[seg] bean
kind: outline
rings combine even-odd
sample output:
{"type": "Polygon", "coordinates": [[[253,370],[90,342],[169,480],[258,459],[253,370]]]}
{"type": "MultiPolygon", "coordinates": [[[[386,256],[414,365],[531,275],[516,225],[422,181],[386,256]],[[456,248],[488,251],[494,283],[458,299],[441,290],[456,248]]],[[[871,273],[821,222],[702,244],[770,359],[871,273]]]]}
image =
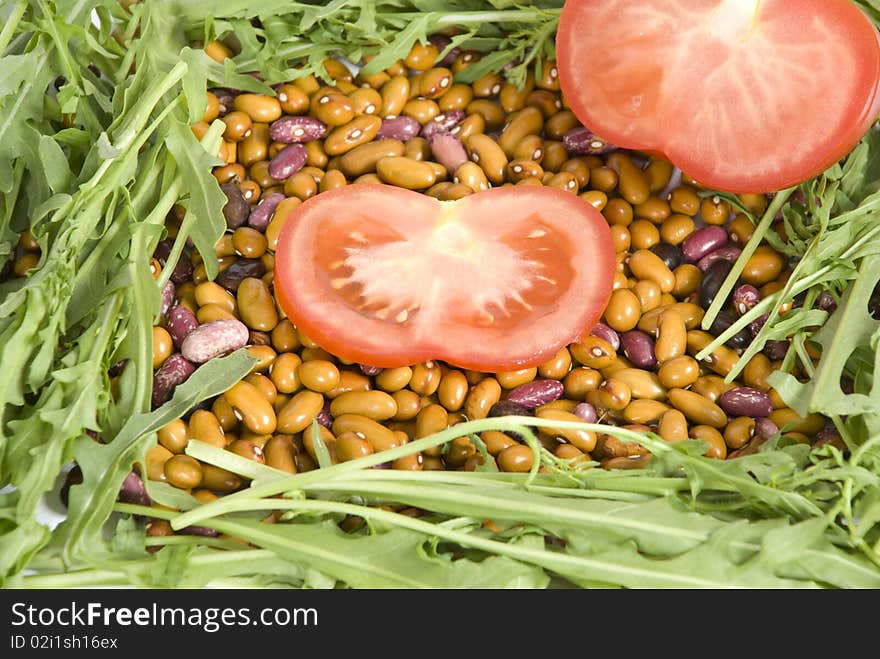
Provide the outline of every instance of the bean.
{"type": "Polygon", "coordinates": [[[396,116],[383,119],[379,130],[376,135],[377,139],[391,139],[403,142],[418,135],[422,129],[421,124],[413,118],[405,116],[396,116]]]}
{"type": "Polygon", "coordinates": [[[602,214],[610,224],[628,226],[633,222],[633,211],[631,205],[624,199],[615,197],[608,200],[602,210],[602,214]]]}
{"type": "Polygon", "coordinates": [[[747,416],[740,416],[730,421],[724,429],[723,434],[725,442],[730,449],[738,449],[742,447],[750,441],[754,435],[756,422],[755,419],[747,416]]]}
{"type": "Polygon", "coordinates": [[[376,137],[383,121],[378,117],[370,115],[361,115],[346,124],[339,126],[329,133],[324,141],[324,148],[327,154],[331,156],[340,155],[362,144],[372,141],[376,137]]]}
{"type": "Polygon", "coordinates": [[[655,345],[653,339],[646,333],[639,330],[631,330],[620,335],[621,347],[626,358],[630,360],[634,366],[640,368],[651,369],[655,367],[657,363],[657,359],[655,356],[655,345]]]}
{"type": "MultiPolygon", "coordinates": [[[[589,431],[573,428],[540,427],[540,432],[553,436],[558,436],[583,451],[590,452],[596,447],[597,437],[596,433],[589,431]]],[[[543,419],[554,421],[565,421],[582,422],[581,418],[570,412],[554,409],[540,409],[536,411],[536,417],[543,419]]]]}
{"type": "Polygon", "coordinates": [[[503,449],[498,455],[496,459],[499,467],[503,472],[520,473],[529,472],[534,465],[534,455],[530,447],[518,444],[515,444],[503,449]]]}
{"type": "Polygon", "coordinates": [[[449,416],[447,410],[440,405],[434,404],[430,404],[421,408],[416,418],[415,434],[415,438],[423,438],[445,430],[449,424],[449,416]]]}
{"type": "MultiPolygon", "coordinates": [[[[709,330],[712,335],[719,336],[738,320],[735,315],[727,311],[721,311],[716,317],[709,330]]],[[[725,343],[728,346],[735,349],[745,349],[752,342],[752,335],[748,327],[744,327],[728,339],[725,343]]]]}
{"type": "MultiPolygon", "coordinates": [[[[155,445],[150,448],[145,455],[146,471],[147,478],[152,481],[156,481],[165,482],[167,479],[164,473],[164,463],[175,455],[161,445],[155,445]]],[[[81,472],[77,472],[80,478],[79,482],[81,482],[81,472]]]]}
{"type": "Polygon", "coordinates": [[[701,375],[693,384],[691,388],[693,392],[697,393],[714,402],[716,402],[723,393],[732,388],[736,387],[734,383],[729,384],[725,383],[724,379],[717,375],[701,375]]]}
{"type": "Polygon", "coordinates": [[[700,206],[700,199],[695,190],[691,187],[687,185],[681,185],[672,189],[667,197],[672,211],[689,216],[694,216],[699,212],[700,206]]]}
{"type": "Polygon", "coordinates": [[[531,368],[521,369],[515,371],[499,372],[494,375],[503,389],[514,389],[522,385],[532,382],[538,374],[538,370],[535,366],[531,368]]]}
{"type": "Polygon", "coordinates": [[[663,439],[670,442],[683,441],[688,439],[688,424],[686,418],[682,412],[676,409],[669,408],[660,416],[657,432],[663,439]]]}
{"type": "Polygon", "coordinates": [[[773,411],[773,405],[769,395],[764,392],[748,387],[737,387],[726,392],[719,397],[718,403],[727,413],[733,416],[762,417],[768,417],[773,411]]]}
{"type": "Polygon", "coordinates": [[[571,355],[567,347],[562,346],[552,358],[538,366],[538,375],[544,378],[561,380],[567,374],[571,367],[571,355]]]}
{"type": "Polygon", "coordinates": [[[297,473],[295,457],[297,452],[293,439],[290,435],[276,434],[266,444],[263,449],[265,463],[269,466],[291,474],[297,473]]]}
{"type": "Polygon", "coordinates": [[[613,374],[614,378],[627,384],[630,388],[633,397],[638,398],[660,400],[665,399],[667,390],[660,381],[656,373],[638,368],[625,367],[617,370],[613,374]]]}
{"type": "Polygon", "coordinates": [[[720,260],[712,264],[703,274],[701,282],[698,291],[698,295],[699,303],[702,308],[707,309],[712,305],[733,265],[730,261],[720,260]]]}
{"type": "Polygon", "coordinates": [[[313,117],[303,116],[284,116],[271,124],[269,128],[269,136],[273,141],[287,144],[302,143],[320,139],[326,135],[327,125],[323,122],[313,117]]]}
{"type": "Polygon", "coordinates": [[[780,275],[785,265],[785,259],[781,254],[768,245],[759,245],[746,263],[740,276],[741,282],[759,287],[776,280],[780,275]]]}
{"type": "Polygon", "coordinates": [[[143,481],[140,475],[135,471],[131,471],[126,477],[121,485],[117,500],[126,503],[147,506],[151,506],[152,502],[147,492],[143,481]]]}
{"type": "Polygon", "coordinates": [[[698,268],[704,272],[715,262],[721,260],[727,261],[733,263],[738,259],[742,251],[741,249],[733,245],[728,244],[711,252],[699,260],[697,263],[698,268]]]}
{"type": "Polygon", "coordinates": [[[630,256],[628,264],[631,272],[640,279],[646,279],[653,281],[659,285],[662,292],[667,293],[673,291],[675,284],[675,278],[672,272],[658,255],[651,251],[646,249],[640,249],[630,256]]]}
{"type": "Polygon", "coordinates": [[[708,449],[703,455],[710,458],[723,459],[727,456],[727,446],[721,433],[715,428],[709,425],[702,424],[692,427],[689,435],[694,439],[699,439],[705,441],[708,445],[708,449]]]}
{"type": "Polygon", "coordinates": [[[587,336],[581,342],[570,345],[570,351],[573,357],[579,362],[584,365],[594,369],[601,369],[610,365],[617,359],[616,350],[609,342],[604,339],[597,336],[587,336]]]}
{"type": "Polygon", "coordinates": [[[675,245],[680,245],[690,236],[694,233],[696,224],[693,219],[687,216],[678,214],[670,215],[670,216],[661,223],[660,230],[661,238],[664,242],[675,245]]]}
{"type": "Polygon", "coordinates": [[[176,386],[186,381],[197,367],[178,352],[168,357],[153,375],[153,382],[151,403],[153,410],[163,404],[173,393],[176,386]]]}
{"type": "Polygon", "coordinates": [[[239,187],[235,182],[225,183],[220,186],[227,199],[222,211],[226,222],[227,228],[233,230],[246,223],[251,212],[251,207],[245,199],[239,187]]]}
{"type": "Polygon", "coordinates": [[[160,444],[173,453],[182,453],[184,450],[188,441],[188,432],[187,423],[181,419],[177,419],[168,423],[157,431],[157,439],[160,444]]]}
{"type": "Polygon", "coordinates": [[[201,464],[195,459],[187,455],[173,455],[166,461],[163,468],[167,481],[174,486],[183,489],[189,489],[197,487],[202,482],[202,473],[201,464]]]}
{"type": "Polygon", "coordinates": [[[202,464],[202,480],[199,487],[216,492],[231,492],[240,489],[244,483],[241,477],[227,470],[208,464],[202,464]]]}
{"type": "Polygon", "coordinates": [[[623,409],[622,416],[627,423],[646,424],[658,422],[671,408],[667,404],[651,399],[640,399],[633,400],[623,409]]]}
{"type": "Polygon", "coordinates": [[[664,387],[671,388],[684,388],[690,386],[697,380],[700,375],[700,368],[698,363],[692,357],[685,355],[681,355],[663,362],[657,373],[660,382],[664,387]]]}
{"type": "Polygon", "coordinates": [[[757,304],[762,298],[759,290],[755,287],[749,284],[741,284],[734,289],[732,301],[735,309],[740,315],[743,315],[757,304]]]}
{"type": "Polygon", "coordinates": [[[628,155],[621,151],[617,151],[608,155],[607,165],[617,172],[619,179],[618,190],[622,197],[631,204],[635,205],[644,203],[650,197],[650,184],[645,174],[639,169],[628,155]]]}
{"type": "Polygon", "coordinates": [[[660,259],[669,270],[673,271],[681,265],[683,257],[681,250],[678,246],[665,242],[659,242],[650,247],[650,251],[660,258],[660,259]]]}
{"type": "Polygon", "coordinates": [[[638,324],[642,311],[638,297],[631,291],[627,289],[618,289],[613,291],[604,313],[604,322],[613,329],[619,332],[625,332],[634,329],[638,324]]]}
{"type": "Polygon", "coordinates": [[[152,364],[153,369],[159,368],[163,362],[173,353],[174,345],[170,333],[165,329],[155,325],[152,330],[152,343],[153,347],[152,364]]]}
{"type": "Polygon", "coordinates": [[[345,414],[334,418],[332,429],[333,434],[338,437],[345,432],[354,432],[365,438],[371,445],[376,452],[386,450],[400,445],[400,441],[392,430],[365,416],[354,414],[345,414]]]}
{"type": "Polygon", "coordinates": [[[239,285],[245,278],[252,277],[258,278],[263,276],[266,272],[265,264],[259,259],[246,259],[242,258],[237,260],[219,274],[215,281],[226,289],[232,292],[237,292],[239,285]]]}
{"type": "Polygon", "coordinates": [[[250,133],[252,126],[252,120],[246,113],[239,111],[231,111],[221,118],[226,127],[223,134],[224,139],[230,142],[238,142],[250,133]]]}
{"type": "Polygon", "coordinates": [[[724,228],[710,225],[701,228],[695,231],[683,241],[681,249],[685,260],[690,263],[695,263],[710,253],[728,244],[728,236],[727,232],[724,228]]]}
{"type": "Polygon", "coordinates": [[[493,377],[486,377],[472,387],[466,398],[464,405],[465,413],[469,419],[475,420],[479,419],[486,418],[491,407],[500,400],[501,392],[501,387],[497,380],[493,377]]]}
{"type": "MultiPolygon", "coordinates": [[[[634,206],[634,212],[637,217],[645,218],[654,225],[662,225],[663,222],[668,219],[671,214],[671,210],[667,202],[659,197],[652,195],[644,202],[634,206]]],[[[660,228],[657,228],[658,233],[660,228]]]]}
{"type": "Polygon", "coordinates": [[[588,129],[582,126],[578,126],[570,129],[562,137],[563,143],[567,151],[572,154],[581,155],[601,155],[615,151],[617,147],[604,140],[596,135],[588,129]]]}
{"type": "Polygon", "coordinates": [[[506,399],[500,400],[490,407],[487,417],[495,417],[512,415],[513,416],[534,416],[534,410],[515,402],[506,399]]]}
{"type": "Polygon", "coordinates": [[[507,401],[518,404],[527,409],[534,409],[549,402],[559,399],[564,394],[564,387],[561,381],[550,379],[545,379],[541,380],[536,380],[519,386],[513,389],[508,393],[507,401]]]}
{"type": "Polygon", "coordinates": [[[240,319],[248,328],[261,331],[271,331],[277,325],[279,318],[274,299],[268,287],[262,279],[247,277],[242,280],[237,291],[237,301],[240,319]]]}
{"type": "Polygon", "coordinates": [[[340,378],[338,386],[325,394],[328,399],[332,399],[343,393],[350,391],[366,391],[371,389],[371,383],[369,378],[360,373],[348,370],[342,370],[340,373],[340,378]]]}
{"type": "Polygon", "coordinates": [[[169,280],[162,289],[161,296],[161,314],[166,317],[173,305],[176,293],[175,284],[169,280]]]}
{"type": "Polygon", "coordinates": [[[589,335],[600,338],[608,342],[616,352],[620,347],[620,339],[618,333],[602,322],[597,322],[591,331],[589,335]]]}
{"type": "Polygon", "coordinates": [[[304,431],[320,413],[324,404],[324,400],[321,394],[308,390],[303,390],[291,397],[277,413],[277,428],[279,432],[286,434],[293,434],[304,431]]]}
{"type": "Polygon", "coordinates": [[[298,143],[293,143],[285,147],[276,154],[270,161],[268,171],[271,178],[278,180],[284,180],[291,176],[301,169],[306,164],[307,156],[307,152],[304,146],[298,143]]]}
{"type": "Polygon", "coordinates": [[[695,423],[723,429],[727,422],[727,416],[723,409],[707,398],[690,390],[673,388],[668,390],[667,395],[670,403],[685,414],[685,416],[695,423]]]}
{"type": "Polygon", "coordinates": [[[577,404],[571,412],[576,416],[583,421],[589,423],[596,423],[598,420],[598,415],[594,406],[585,402],[577,404]]]}
{"type": "Polygon", "coordinates": [[[412,190],[420,190],[430,187],[436,180],[436,175],[432,167],[426,162],[421,162],[402,156],[382,157],[376,164],[376,171],[383,182],[412,190]]]}
{"type": "Polygon", "coordinates": [[[508,163],[507,157],[497,142],[485,134],[476,134],[470,136],[464,141],[464,145],[471,160],[481,167],[489,181],[495,184],[500,184],[504,182],[506,167],[508,163]]]}
{"type": "Polygon", "coordinates": [[[167,318],[168,330],[173,342],[175,346],[179,348],[186,336],[198,327],[199,323],[192,311],[182,305],[175,305],[168,311],[167,318]]]}
{"type": "Polygon", "coordinates": [[[779,430],[778,426],[769,418],[760,417],[755,419],[755,430],[754,435],[757,437],[769,438],[775,435],[779,430]]]}
{"type": "Polygon", "coordinates": [[[349,431],[343,433],[336,437],[335,444],[335,452],[337,457],[340,462],[345,462],[368,456],[374,453],[373,448],[368,441],[354,432],[349,431]]]}
{"type": "MultiPolygon", "coordinates": [[[[181,285],[192,279],[193,271],[193,263],[185,250],[179,257],[175,265],[170,278],[173,283],[177,285],[181,285]]],[[[173,242],[169,240],[163,240],[158,244],[153,257],[158,259],[163,268],[167,267],[167,258],[169,257],[173,242]]]]}
{"type": "Polygon", "coordinates": [[[296,368],[296,375],[299,381],[302,385],[311,390],[320,393],[324,393],[330,391],[339,385],[340,375],[339,370],[335,364],[326,360],[317,359],[303,362],[296,368]]]}
{"type": "Polygon", "coordinates": [[[624,382],[611,377],[601,383],[596,392],[596,398],[602,408],[616,411],[623,410],[630,402],[632,395],[629,386],[624,382]]]}
{"type": "Polygon", "coordinates": [[[234,319],[225,319],[210,322],[197,327],[185,337],[181,344],[181,354],[188,360],[194,363],[200,364],[245,346],[249,338],[248,328],[241,321],[234,319]]]}
{"type": "Polygon", "coordinates": [[[420,128],[420,135],[428,140],[435,135],[443,133],[449,133],[452,129],[466,118],[466,113],[462,110],[452,110],[437,115],[420,128]]]}
{"type": "Polygon", "coordinates": [[[253,208],[248,219],[248,225],[253,228],[260,231],[264,231],[278,206],[285,198],[284,194],[277,192],[262,197],[257,206],[253,208]]]}
{"type": "MultiPolygon", "coordinates": [[[[723,376],[727,375],[738,361],[739,357],[738,353],[734,350],[726,346],[722,345],[713,350],[703,361],[711,370],[723,376]]],[[[687,340],[689,354],[695,355],[712,342],[713,338],[711,334],[698,330],[689,330],[687,340]]]]}
{"type": "Polygon", "coordinates": [[[660,242],[659,231],[655,225],[649,221],[644,219],[635,219],[629,227],[633,246],[638,250],[645,249],[655,253],[652,248],[660,242]]]}
{"type": "Polygon", "coordinates": [[[402,389],[408,385],[412,377],[412,368],[407,366],[389,369],[385,369],[375,376],[375,382],[377,387],[382,390],[391,393],[402,389]]]}
{"type": "Polygon", "coordinates": [[[451,110],[464,110],[474,97],[472,86],[461,83],[455,83],[437,100],[441,112],[447,112],[451,110]]]}
{"type": "Polygon", "coordinates": [[[381,139],[376,141],[361,145],[342,155],[339,162],[341,168],[346,176],[357,177],[370,172],[375,171],[377,162],[384,157],[403,156],[405,148],[403,142],[393,139],[381,139]]]}
{"type": "Polygon", "coordinates": [[[391,395],[383,391],[372,390],[370,391],[356,391],[344,393],[335,398],[330,405],[330,413],[334,418],[345,414],[353,414],[363,416],[378,421],[390,419],[397,414],[397,404],[391,395]]]}

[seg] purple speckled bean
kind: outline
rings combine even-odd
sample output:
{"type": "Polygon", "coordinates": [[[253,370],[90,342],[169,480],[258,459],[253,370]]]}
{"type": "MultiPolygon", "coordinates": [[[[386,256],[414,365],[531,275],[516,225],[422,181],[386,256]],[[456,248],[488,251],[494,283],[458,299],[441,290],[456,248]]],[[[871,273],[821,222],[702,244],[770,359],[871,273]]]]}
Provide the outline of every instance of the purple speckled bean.
{"type": "Polygon", "coordinates": [[[511,390],[507,397],[507,401],[521,406],[527,409],[534,409],[540,406],[558,399],[564,394],[564,388],[561,381],[549,379],[540,379],[519,386],[511,390]]]}
{"type": "Polygon", "coordinates": [[[755,418],[754,437],[768,438],[773,436],[778,432],[778,428],[775,423],[768,418],[764,417],[755,418]]]}
{"type": "Polygon", "coordinates": [[[151,506],[152,502],[146,491],[145,486],[141,477],[136,471],[131,471],[126,477],[121,486],[117,499],[121,502],[146,506],[151,506]]]}
{"type": "Polygon", "coordinates": [[[723,228],[718,226],[710,225],[698,229],[685,240],[682,245],[683,256],[687,262],[694,263],[698,261],[708,254],[728,244],[728,232],[723,228]]]}
{"type": "Polygon", "coordinates": [[[237,319],[220,319],[200,325],[186,336],[181,346],[181,352],[186,359],[196,363],[203,363],[209,360],[247,345],[249,335],[249,331],[246,325],[237,319]]]}
{"type": "Polygon", "coordinates": [[[174,302],[176,290],[175,284],[169,280],[162,289],[161,296],[161,314],[166,317],[174,302]]]}
{"type": "Polygon", "coordinates": [[[307,142],[323,138],[327,131],[327,127],[325,123],[315,118],[306,116],[284,116],[273,122],[269,128],[269,135],[273,141],[291,144],[307,142]]]}
{"type": "Polygon", "coordinates": [[[170,355],[154,374],[151,400],[152,408],[155,409],[168,400],[176,386],[186,381],[197,367],[179,353],[170,355]]]}
{"type": "Polygon", "coordinates": [[[597,155],[610,153],[618,148],[599,137],[587,128],[583,127],[577,127],[570,130],[563,135],[563,144],[565,148],[570,154],[579,155],[597,155]]]}
{"type": "Polygon", "coordinates": [[[757,304],[762,298],[760,291],[755,287],[749,284],[743,284],[735,288],[732,299],[733,305],[738,314],[743,315],[757,304]]]}
{"type": "Polygon", "coordinates": [[[411,117],[405,116],[395,116],[397,117],[383,119],[381,126],[376,136],[377,139],[393,139],[406,142],[409,139],[418,135],[421,129],[419,122],[411,117]]]}
{"type": "Polygon", "coordinates": [[[657,363],[654,351],[654,340],[646,333],[639,330],[634,330],[625,332],[620,335],[620,345],[624,355],[628,359],[638,368],[647,369],[652,369],[657,363]]]}
{"type": "Polygon", "coordinates": [[[503,399],[493,405],[488,412],[488,417],[511,416],[534,416],[533,410],[513,401],[503,399]]]}
{"type": "Polygon", "coordinates": [[[619,350],[620,346],[620,338],[617,332],[607,325],[601,322],[598,322],[591,331],[590,335],[600,338],[608,342],[613,348],[615,352],[619,350]]]}
{"type": "Polygon", "coordinates": [[[577,405],[571,412],[587,423],[596,423],[598,420],[598,415],[596,409],[592,404],[584,402],[577,405]]]}
{"type": "Polygon", "coordinates": [[[443,133],[438,133],[430,138],[429,143],[435,159],[447,169],[450,173],[454,173],[460,166],[469,160],[466,150],[459,139],[451,134],[443,133]]]}
{"type": "Polygon", "coordinates": [[[362,364],[358,364],[359,369],[364,375],[371,376],[376,376],[384,370],[382,367],[378,367],[362,364]]]}
{"type": "Polygon", "coordinates": [[[179,349],[187,335],[198,327],[199,323],[195,315],[186,307],[182,305],[175,305],[169,311],[167,315],[167,321],[169,333],[175,346],[179,349]]]}
{"type": "Polygon", "coordinates": [[[429,139],[434,135],[441,133],[449,133],[452,129],[466,118],[466,113],[462,110],[451,110],[440,114],[425,124],[421,129],[421,136],[429,139]]]}
{"type": "Polygon", "coordinates": [[[270,177],[276,180],[285,180],[300,170],[305,164],[307,160],[307,155],[306,148],[301,144],[295,143],[289,145],[277,153],[270,162],[268,168],[268,173],[270,177]]]}
{"type": "Polygon", "coordinates": [[[773,402],[767,393],[748,387],[737,387],[722,394],[718,399],[718,405],[728,414],[732,416],[744,416],[756,418],[768,417],[773,411],[773,402]]]}
{"type": "Polygon", "coordinates": [[[697,267],[704,273],[715,261],[723,260],[731,262],[735,262],[739,257],[742,252],[740,248],[733,245],[727,245],[711,252],[697,261],[697,267]]]}
{"type": "Polygon", "coordinates": [[[334,419],[330,412],[330,402],[326,402],[323,406],[321,410],[316,417],[316,421],[322,426],[329,429],[332,425],[334,419]]]}
{"type": "Polygon", "coordinates": [[[249,226],[260,231],[264,231],[272,218],[275,210],[279,203],[285,199],[285,195],[279,192],[277,193],[272,193],[262,198],[255,208],[251,212],[248,221],[249,226]]]}

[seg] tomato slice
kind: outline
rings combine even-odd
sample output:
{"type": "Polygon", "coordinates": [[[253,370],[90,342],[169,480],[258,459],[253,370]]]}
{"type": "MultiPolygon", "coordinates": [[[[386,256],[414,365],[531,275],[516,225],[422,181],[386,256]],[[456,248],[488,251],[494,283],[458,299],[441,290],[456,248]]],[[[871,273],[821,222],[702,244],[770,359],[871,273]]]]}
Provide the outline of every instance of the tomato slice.
{"type": "Polygon", "coordinates": [[[274,283],[277,300],[289,319],[313,341],[343,359],[380,367],[395,367],[436,359],[464,368],[492,372],[531,367],[548,360],[565,344],[583,337],[597,322],[610,296],[616,260],[608,224],[599,212],[575,195],[554,188],[518,187],[495,188],[452,202],[442,202],[426,195],[386,185],[357,184],[318,194],[292,211],[279,236],[276,250],[274,283]]]}
{"type": "Polygon", "coordinates": [[[557,36],[557,60],[561,88],[575,116],[596,134],[621,147],[661,154],[705,186],[732,192],[772,192],[816,176],[842,158],[858,143],[880,111],[880,40],[876,29],[864,13],[849,0],[567,0],[561,14],[557,36]]]}

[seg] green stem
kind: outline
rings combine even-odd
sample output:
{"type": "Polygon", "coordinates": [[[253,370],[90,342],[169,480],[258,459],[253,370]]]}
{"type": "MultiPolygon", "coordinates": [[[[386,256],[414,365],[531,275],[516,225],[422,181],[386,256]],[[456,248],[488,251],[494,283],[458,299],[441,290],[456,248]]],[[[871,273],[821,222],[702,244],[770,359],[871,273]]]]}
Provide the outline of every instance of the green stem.
{"type": "Polygon", "coordinates": [[[0,34],[0,55],[4,54],[5,51],[10,42],[17,27],[29,4],[29,0],[19,0],[14,6],[0,34]]]}

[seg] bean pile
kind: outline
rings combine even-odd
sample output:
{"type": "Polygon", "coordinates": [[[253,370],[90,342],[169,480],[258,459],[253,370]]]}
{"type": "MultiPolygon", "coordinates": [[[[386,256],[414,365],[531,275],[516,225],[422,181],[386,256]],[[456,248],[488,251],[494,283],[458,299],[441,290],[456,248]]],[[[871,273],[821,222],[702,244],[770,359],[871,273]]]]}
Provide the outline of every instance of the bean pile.
{"type": "MultiPolygon", "coordinates": [[[[708,442],[707,455],[722,460],[751,452],[779,431],[799,443],[841,442],[822,416],[801,417],[786,406],[766,380],[785,354],[787,342],[772,342],[745,365],[739,382],[723,382],[759,327],[740,332],[700,362],[694,356],[763,297],[783,287],[791,271],[784,257],[765,243],[751,256],[724,310],[708,333],[699,328],[704,314],[754,229],[750,218],[659,158],[615,148],[581,126],[561,95],[554,61],[543,61],[542,74],[519,89],[500,73],[486,75],[471,84],[455,82],[455,75],[480,58],[479,52],[454,50],[441,60],[442,38],[414,46],[406,59],[373,76],[355,75],[340,60],[325,61],[332,85],[308,75],[275,87],[275,97],[222,89],[208,91],[205,117],[191,129],[200,138],[217,117],[225,123],[219,165],[213,172],[228,200],[223,212],[229,229],[216,246],[221,274],[210,282],[197,252],[185,251],[163,293],[163,321],[153,328],[154,408],[203,362],[245,346],[259,361],[248,376],[221,395],[161,429],[143,467],[143,476],[190,491],[205,502],[247,485],[241,477],[185,455],[184,448],[191,437],[293,474],[318,468],[309,428],[316,418],[333,462],[352,460],[424,437],[467,419],[514,414],[554,420],[585,420],[655,432],[670,442],[694,437],[708,442]],[[315,195],[350,183],[382,182],[451,201],[497,185],[547,185],[571,192],[600,210],[609,223],[617,255],[614,289],[601,322],[584,341],[567,346],[538,367],[503,373],[474,372],[433,361],[387,370],[341,360],[314,343],[287,320],[272,295],[275,242],[289,211],[315,195]]],[[[606,468],[641,467],[649,458],[644,447],[592,432],[542,429],[538,436],[547,450],[572,464],[594,460],[606,468]]],[[[395,460],[386,467],[409,470],[473,470],[484,458],[465,436],[438,448],[395,460]]],[[[533,468],[532,450],[509,434],[489,430],[480,437],[502,471],[523,472],[533,468]]],[[[152,264],[157,276],[164,266],[183,214],[175,211],[167,220],[168,238],[160,243],[152,264]]],[[[11,270],[20,277],[37,261],[39,247],[24,234],[11,270]]],[[[741,204],[758,216],[768,205],[765,195],[739,195],[741,204]]],[[[216,41],[205,48],[218,61],[231,54],[216,41]]]]}

